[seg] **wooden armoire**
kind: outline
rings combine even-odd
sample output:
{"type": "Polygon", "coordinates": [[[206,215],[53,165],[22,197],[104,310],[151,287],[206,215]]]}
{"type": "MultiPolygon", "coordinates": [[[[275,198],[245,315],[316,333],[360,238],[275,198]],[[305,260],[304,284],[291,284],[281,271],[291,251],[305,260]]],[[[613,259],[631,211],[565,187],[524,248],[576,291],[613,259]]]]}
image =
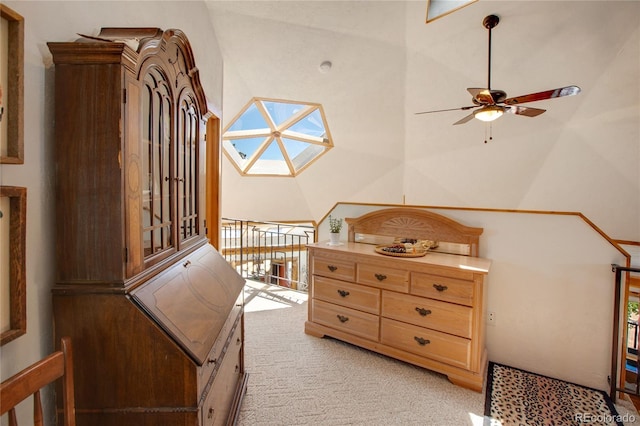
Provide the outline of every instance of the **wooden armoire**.
{"type": "Polygon", "coordinates": [[[244,370],[243,280],[206,238],[205,207],[206,184],[218,186],[216,172],[206,182],[206,123],[209,113],[190,44],[183,31],[152,28],[103,28],[97,37],[84,37],[73,42],[48,42],[55,67],[56,282],[52,290],[55,340],[68,335],[73,341],[77,424],[90,426],[159,425],[213,425],[234,423],[246,386],[247,375],[244,370]]]}

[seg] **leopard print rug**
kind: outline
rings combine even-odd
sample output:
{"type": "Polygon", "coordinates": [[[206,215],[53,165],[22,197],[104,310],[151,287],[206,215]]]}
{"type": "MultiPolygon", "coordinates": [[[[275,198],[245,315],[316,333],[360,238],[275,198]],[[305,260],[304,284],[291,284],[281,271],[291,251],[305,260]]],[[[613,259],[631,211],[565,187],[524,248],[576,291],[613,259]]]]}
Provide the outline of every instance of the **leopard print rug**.
{"type": "Polygon", "coordinates": [[[592,389],[495,363],[490,363],[487,384],[485,406],[485,425],[516,426],[587,425],[623,425],[619,415],[607,394],[601,391],[592,389]]]}

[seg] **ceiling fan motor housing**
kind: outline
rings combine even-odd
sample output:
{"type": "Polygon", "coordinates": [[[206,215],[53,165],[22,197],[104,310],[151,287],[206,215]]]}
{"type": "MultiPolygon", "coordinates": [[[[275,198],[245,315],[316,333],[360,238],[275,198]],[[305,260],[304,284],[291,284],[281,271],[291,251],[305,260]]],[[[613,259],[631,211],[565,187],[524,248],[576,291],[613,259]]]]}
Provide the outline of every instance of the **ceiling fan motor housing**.
{"type": "Polygon", "coordinates": [[[489,15],[484,18],[483,22],[483,26],[489,30],[497,26],[500,20],[498,16],[496,15],[489,15]]]}

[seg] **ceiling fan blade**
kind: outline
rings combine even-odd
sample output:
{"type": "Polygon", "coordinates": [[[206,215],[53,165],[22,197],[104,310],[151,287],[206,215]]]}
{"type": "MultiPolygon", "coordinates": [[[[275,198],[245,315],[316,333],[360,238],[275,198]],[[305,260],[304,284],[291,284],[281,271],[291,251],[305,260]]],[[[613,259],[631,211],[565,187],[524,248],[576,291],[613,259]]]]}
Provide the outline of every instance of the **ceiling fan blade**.
{"type": "Polygon", "coordinates": [[[545,112],[547,110],[543,109],[520,106],[511,106],[509,107],[505,107],[505,111],[509,113],[530,117],[534,117],[539,115],[545,112]]]}
{"type": "Polygon", "coordinates": [[[466,116],[454,123],[453,124],[453,125],[457,125],[466,123],[473,119],[474,118],[474,114],[472,113],[466,116]]]}
{"type": "Polygon", "coordinates": [[[555,89],[525,95],[509,98],[503,101],[508,105],[512,105],[531,102],[555,98],[560,97],[577,95],[582,90],[577,86],[574,85],[555,89]]]}
{"type": "Polygon", "coordinates": [[[415,115],[425,114],[432,113],[445,112],[450,111],[467,110],[478,107],[474,105],[475,106],[466,106],[457,108],[445,109],[428,111],[420,112],[415,113],[415,115]]]}

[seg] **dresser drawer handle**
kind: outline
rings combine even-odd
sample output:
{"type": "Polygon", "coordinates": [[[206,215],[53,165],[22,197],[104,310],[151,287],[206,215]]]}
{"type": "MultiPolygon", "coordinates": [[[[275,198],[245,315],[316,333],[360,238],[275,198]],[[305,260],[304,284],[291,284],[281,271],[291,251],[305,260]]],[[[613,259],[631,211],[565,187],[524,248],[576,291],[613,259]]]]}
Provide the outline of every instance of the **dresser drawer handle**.
{"type": "Polygon", "coordinates": [[[338,268],[337,266],[331,265],[327,265],[328,269],[332,272],[335,272],[338,268]]]}
{"type": "Polygon", "coordinates": [[[448,289],[448,287],[444,285],[437,284],[433,284],[433,286],[438,292],[442,292],[448,289]]]}
{"type": "Polygon", "coordinates": [[[420,315],[424,317],[432,313],[432,311],[428,309],[417,307],[415,309],[420,315]]]}
{"type": "Polygon", "coordinates": [[[348,321],[349,319],[348,317],[341,315],[338,314],[337,317],[338,318],[340,322],[344,323],[348,321]]]}
{"type": "Polygon", "coordinates": [[[378,281],[382,281],[386,279],[387,277],[386,275],[382,274],[380,274],[376,273],[375,276],[377,280],[378,278],[378,281]]]}
{"type": "Polygon", "coordinates": [[[338,291],[337,289],[337,291],[341,297],[345,297],[349,295],[350,293],[347,291],[339,289],[338,291]]]}
{"type": "Polygon", "coordinates": [[[191,263],[188,259],[187,261],[183,263],[183,267],[187,268],[191,263]]]}
{"type": "Polygon", "coordinates": [[[214,418],[213,417],[214,410],[211,406],[208,411],[208,417],[207,415],[208,419],[214,418]]]}
{"type": "Polygon", "coordinates": [[[215,364],[217,362],[217,358],[213,358],[212,360],[211,358],[207,360],[207,363],[210,364],[215,364]]]}
{"type": "Polygon", "coordinates": [[[430,340],[422,338],[423,337],[414,336],[414,339],[419,345],[424,346],[430,343],[430,340]]]}

